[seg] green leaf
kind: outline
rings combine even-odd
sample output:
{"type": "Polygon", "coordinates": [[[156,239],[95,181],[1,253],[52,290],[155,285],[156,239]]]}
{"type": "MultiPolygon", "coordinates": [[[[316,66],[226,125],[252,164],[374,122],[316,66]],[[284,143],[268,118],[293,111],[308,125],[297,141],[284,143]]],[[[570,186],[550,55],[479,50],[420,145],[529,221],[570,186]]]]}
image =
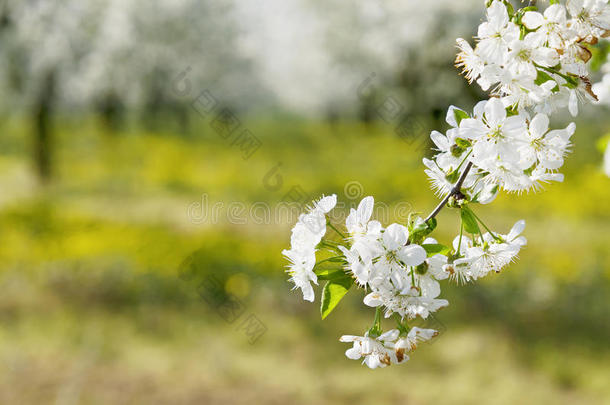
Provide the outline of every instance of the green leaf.
{"type": "Polygon", "coordinates": [[[466,206],[461,207],[461,216],[462,222],[464,226],[465,231],[472,234],[476,234],[480,233],[480,229],[477,221],[474,215],[471,210],[466,206]]]}
{"type": "Polygon", "coordinates": [[[428,257],[435,256],[433,255],[440,254],[446,255],[450,252],[450,248],[444,245],[440,244],[422,244],[421,246],[426,250],[428,257]]]}
{"type": "Polygon", "coordinates": [[[409,234],[409,241],[412,243],[418,244],[429,234],[437,227],[437,222],[435,218],[430,219],[428,222],[424,222],[424,220],[420,217],[414,218],[416,219],[411,218],[408,224],[409,234]]]}
{"type": "Polygon", "coordinates": [[[537,77],[535,81],[536,86],[537,85],[540,85],[548,81],[554,81],[554,80],[550,75],[543,71],[542,70],[538,70],[537,73],[537,77]]]}
{"type": "Polygon", "coordinates": [[[462,120],[465,119],[470,118],[470,116],[464,111],[456,108],[452,111],[454,112],[454,116],[456,120],[458,126],[459,126],[462,120]]]}
{"type": "Polygon", "coordinates": [[[331,313],[348,291],[353,283],[353,279],[345,274],[344,277],[336,278],[327,282],[323,289],[321,305],[320,310],[322,319],[324,319],[331,313]]]}
{"type": "Polygon", "coordinates": [[[525,12],[532,11],[538,11],[538,7],[534,6],[528,6],[518,10],[524,14],[525,12]]]}
{"type": "Polygon", "coordinates": [[[579,81],[580,79],[568,75],[564,77],[566,81],[567,82],[563,85],[566,87],[571,89],[575,89],[578,88],[579,81]]]}
{"type": "Polygon", "coordinates": [[[318,261],[315,266],[317,267],[318,266],[327,263],[332,263],[347,264],[347,262],[344,256],[333,256],[335,257],[331,257],[318,261]]]}
{"type": "Polygon", "coordinates": [[[343,268],[327,268],[325,269],[315,269],[314,272],[320,281],[321,280],[331,280],[338,279],[342,278],[346,276],[346,274],[343,268]]]}

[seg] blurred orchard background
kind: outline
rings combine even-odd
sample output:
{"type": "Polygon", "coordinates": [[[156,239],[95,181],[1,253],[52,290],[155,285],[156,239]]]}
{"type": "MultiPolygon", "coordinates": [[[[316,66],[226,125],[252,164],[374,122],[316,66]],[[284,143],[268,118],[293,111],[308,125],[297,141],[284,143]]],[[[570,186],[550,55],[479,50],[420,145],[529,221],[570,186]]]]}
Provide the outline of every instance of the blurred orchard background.
{"type": "MultiPolygon", "coordinates": [[[[521,196],[501,195],[496,203],[479,211],[492,228],[507,231],[517,219],[526,218],[529,243],[517,264],[481,283],[443,289],[452,305],[431,321],[444,332],[435,342],[420,349],[407,365],[372,371],[343,355],[348,346],[337,341],[341,334],[360,334],[372,321],[356,291],[327,320],[321,321],[317,304],[303,303],[299,292],[291,292],[280,251],[289,244],[289,230],[297,217],[278,213],[279,203],[301,204],[310,198],[335,192],[346,210],[368,194],[383,204],[382,221],[405,221],[409,210],[428,213],[437,201],[428,186],[420,159],[430,153],[429,131],[446,129],[444,114],[450,103],[469,109],[484,95],[459,76],[453,65],[455,37],[471,38],[484,12],[482,0],[399,1],[275,0],[240,2],[229,0],[2,0],[0,10],[0,404],[356,404],[421,404],[610,403],[610,181],[601,171],[603,139],[610,130],[608,107],[594,106],[578,118],[574,150],[565,167],[565,183],[549,185],[544,192],[521,196]]],[[[444,210],[440,239],[452,240],[458,220],[452,210],[444,210]]]]}

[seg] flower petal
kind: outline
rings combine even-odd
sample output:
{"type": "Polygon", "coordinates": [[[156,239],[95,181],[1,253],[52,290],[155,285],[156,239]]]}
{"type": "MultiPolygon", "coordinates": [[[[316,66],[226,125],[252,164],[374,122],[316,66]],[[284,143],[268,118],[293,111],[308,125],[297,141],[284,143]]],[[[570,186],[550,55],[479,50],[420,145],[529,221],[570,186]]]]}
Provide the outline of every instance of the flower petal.
{"type": "Polygon", "coordinates": [[[493,128],[500,126],[503,123],[507,116],[506,110],[501,100],[497,98],[491,98],[485,106],[485,117],[490,127],[493,128]]]}
{"type": "Polygon", "coordinates": [[[427,256],[425,249],[418,245],[410,245],[403,248],[399,254],[400,259],[408,266],[415,266],[419,265],[423,263],[427,256]]]}
{"type": "Polygon", "coordinates": [[[534,30],[541,26],[544,22],[544,16],[541,14],[537,12],[531,11],[527,11],[523,16],[522,21],[525,26],[530,30],[534,30]]]}
{"type": "Polygon", "coordinates": [[[372,196],[368,196],[363,198],[358,207],[357,212],[358,219],[360,223],[364,223],[368,222],[372,214],[374,206],[374,199],[372,196]]]}
{"type": "Polygon", "coordinates": [[[393,223],[387,227],[383,235],[383,241],[386,249],[391,250],[395,250],[402,246],[406,245],[408,238],[408,230],[405,226],[395,223],[393,223]]]}
{"type": "Polygon", "coordinates": [[[536,139],[542,138],[549,128],[549,119],[547,115],[543,114],[537,114],[532,120],[529,127],[531,135],[536,139]]]}

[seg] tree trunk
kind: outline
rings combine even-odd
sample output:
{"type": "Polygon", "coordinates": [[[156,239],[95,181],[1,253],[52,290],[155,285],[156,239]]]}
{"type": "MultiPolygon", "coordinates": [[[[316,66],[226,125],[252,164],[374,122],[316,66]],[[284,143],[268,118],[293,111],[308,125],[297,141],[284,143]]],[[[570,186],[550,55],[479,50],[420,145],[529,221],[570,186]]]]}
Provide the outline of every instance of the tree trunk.
{"type": "Polygon", "coordinates": [[[96,106],[99,115],[108,134],[114,135],[123,128],[124,124],[125,107],[120,98],[113,92],[108,92],[99,100],[96,106]]]}
{"type": "Polygon", "coordinates": [[[33,113],[34,135],[34,162],[39,179],[43,183],[48,183],[51,178],[53,173],[52,166],[52,149],[53,144],[51,116],[53,107],[52,104],[55,97],[55,86],[56,76],[53,70],[44,77],[42,85],[35,104],[33,113]]]}

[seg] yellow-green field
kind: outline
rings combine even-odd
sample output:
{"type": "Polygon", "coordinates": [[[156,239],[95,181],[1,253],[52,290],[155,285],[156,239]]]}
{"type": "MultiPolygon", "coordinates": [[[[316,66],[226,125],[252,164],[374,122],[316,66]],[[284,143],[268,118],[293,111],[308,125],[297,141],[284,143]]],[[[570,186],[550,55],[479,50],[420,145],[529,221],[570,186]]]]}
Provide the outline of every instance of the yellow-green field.
{"type": "MultiPolygon", "coordinates": [[[[373,195],[392,209],[394,220],[400,202],[407,202],[414,211],[428,212],[436,201],[427,184],[420,161],[425,149],[418,149],[381,127],[366,131],[357,125],[341,124],[333,128],[317,123],[267,121],[249,124],[263,146],[247,161],[236,147],[203,126],[188,136],[134,131],[110,135],[93,123],[61,123],[57,139],[55,180],[47,186],[38,186],[31,169],[27,128],[14,121],[0,125],[0,355],[1,362],[0,404],[471,404],[610,404],[610,180],[599,171],[601,156],[593,145],[605,130],[584,124],[577,132],[575,151],[565,166],[566,182],[548,186],[545,192],[518,197],[502,195],[491,206],[477,207],[477,213],[494,229],[507,232],[517,219],[526,219],[528,243],[518,263],[480,283],[464,286],[445,285],[443,293],[452,304],[434,319],[443,332],[434,343],[422,346],[406,365],[372,371],[343,355],[348,346],[337,341],[341,334],[362,334],[372,320],[372,312],[361,303],[362,293],[355,290],[325,322],[319,319],[318,304],[304,303],[286,281],[281,250],[288,246],[290,223],[252,218],[253,206],[274,208],[294,194],[293,185],[314,197],[335,192],[341,201],[351,207],[359,201],[345,187],[350,183],[358,196],[373,195]],[[200,282],[218,279],[226,295],[241,299],[243,314],[232,323],[201,289],[200,282]],[[252,314],[267,330],[252,344],[242,324],[252,314]],[[196,270],[196,277],[179,279],[186,265],[196,270]],[[218,215],[214,218],[209,211],[216,204],[218,215]]],[[[437,239],[449,243],[456,231],[458,218],[449,209],[440,214],[437,239]]]]}

